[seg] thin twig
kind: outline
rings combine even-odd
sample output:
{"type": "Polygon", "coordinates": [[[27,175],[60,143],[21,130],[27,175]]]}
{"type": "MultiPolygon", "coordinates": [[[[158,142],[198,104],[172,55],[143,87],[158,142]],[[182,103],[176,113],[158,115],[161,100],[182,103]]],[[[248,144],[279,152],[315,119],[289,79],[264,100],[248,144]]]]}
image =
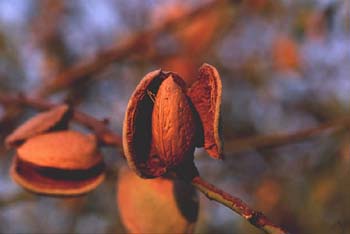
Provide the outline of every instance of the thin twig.
{"type": "Polygon", "coordinates": [[[262,213],[256,211],[252,209],[245,203],[240,199],[229,194],[217,188],[213,185],[207,182],[200,177],[198,175],[192,179],[192,184],[208,198],[211,200],[214,200],[224,205],[232,210],[238,214],[251,223],[251,224],[267,233],[274,234],[286,234],[287,232],[280,227],[273,223],[262,213]]]}
{"type": "Polygon", "coordinates": [[[180,18],[166,21],[160,25],[154,26],[146,30],[131,35],[124,40],[113,47],[99,52],[94,56],[78,63],[67,69],[57,76],[53,78],[48,85],[39,90],[38,95],[44,96],[49,93],[64,89],[81,80],[96,73],[104,67],[110,64],[133,54],[143,52],[149,48],[150,48],[150,44],[153,40],[154,36],[160,33],[172,31],[182,24],[208,11],[215,9],[222,4],[226,4],[230,1],[220,0],[214,0],[190,12],[186,15],[180,18]]]}
{"type": "MultiPolygon", "coordinates": [[[[333,133],[343,129],[350,125],[350,117],[341,117],[322,124],[318,126],[294,132],[294,133],[275,134],[249,137],[234,140],[225,144],[225,151],[229,153],[247,151],[245,150],[260,148],[275,147],[287,144],[294,143],[326,133],[333,133]]],[[[74,119],[84,125],[88,127],[97,133],[103,144],[120,147],[123,145],[120,137],[116,137],[114,133],[110,131],[103,121],[98,120],[77,110],[74,110],[74,119]]],[[[17,104],[30,106],[40,110],[45,110],[53,107],[56,105],[38,98],[33,98],[22,96],[17,96],[2,94],[0,94],[0,103],[7,105],[12,105],[17,104]]]]}
{"type": "Polygon", "coordinates": [[[82,112],[75,110],[74,109],[74,113],[73,118],[78,122],[88,127],[93,130],[98,137],[101,142],[106,145],[116,146],[120,148],[122,148],[122,140],[120,136],[114,133],[102,122],[93,117],[86,114],[82,112]]]}
{"type": "MultiPolygon", "coordinates": [[[[267,233],[274,234],[286,234],[286,232],[280,227],[274,224],[263,214],[252,209],[240,199],[233,196],[217,188],[213,185],[208,183],[198,176],[197,176],[192,179],[192,183],[198,190],[206,195],[209,199],[214,200],[226,206],[243,217],[253,225],[267,233]]],[[[78,122],[88,127],[97,132],[99,139],[107,145],[117,146],[122,148],[121,139],[119,135],[114,133],[106,127],[104,123],[91,116],[75,110],[74,110],[73,118],[78,122]]],[[[22,96],[14,96],[0,95],[0,103],[7,105],[13,104],[24,105],[39,109],[40,110],[50,109],[56,105],[41,99],[22,96]]]]}
{"type": "Polygon", "coordinates": [[[338,118],[322,124],[318,126],[302,130],[297,131],[293,133],[283,133],[267,135],[249,137],[233,140],[225,144],[225,151],[231,153],[246,151],[252,149],[276,147],[277,146],[294,143],[326,133],[334,133],[347,127],[350,123],[350,117],[338,118]]]}

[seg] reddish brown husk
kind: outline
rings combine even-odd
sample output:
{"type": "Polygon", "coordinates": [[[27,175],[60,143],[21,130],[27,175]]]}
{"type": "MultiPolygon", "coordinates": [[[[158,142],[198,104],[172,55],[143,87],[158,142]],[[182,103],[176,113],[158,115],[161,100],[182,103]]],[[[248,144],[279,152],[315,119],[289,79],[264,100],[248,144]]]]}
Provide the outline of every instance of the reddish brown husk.
{"type": "Polygon", "coordinates": [[[123,127],[123,148],[129,167],[133,169],[139,176],[148,178],[157,177],[167,172],[169,164],[160,158],[156,148],[152,141],[152,115],[154,107],[154,102],[160,86],[163,81],[170,76],[172,76],[177,85],[183,89],[185,89],[185,83],[177,74],[170,72],[164,72],[160,70],[156,70],[147,74],[141,81],[130,98],[126,112],[123,127]]]}
{"type": "Polygon", "coordinates": [[[84,194],[96,188],[105,178],[103,158],[97,148],[97,141],[95,135],[87,135],[74,131],[67,130],[63,131],[57,131],[38,135],[29,139],[18,148],[11,167],[10,172],[11,177],[19,184],[26,189],[32,192],[52,196],[75,196],[84,194]]]}
{"type": "Polygon", "coordinates": [[[18,155],[15,155],[10,171],[11,177],[18,183],[26,189],[31,192],[48,196],[75,196],[82,195],[96,188],[104,179],[104,165],[103,161],[86,170],[65,170],[47,167],[41,167],[22,160],[20,159],[18,155]]]}
{"type": "Polygon", "coordinates": [[[13,147],[17,147],[23,143],[28,139],[34,136],[47,132],[58,130],[66,129],[69,121],[72,115],[72,112],[68,105],[63,104],[46,111],[42,112],[36,115],[21,125],[10,134],[5,140],[5,145],[9,148],[13,147]]]}
{"type": "Polygon", "coordinates": [[[221,98],[222,86],[220,77],[216,69],[212,66],[208,64],[203,64],[199,70],[199,76],[198,80],[194,83],[188,91],[187,94],[190,98],[195,108],[199,115],[202,124],[204,136],[204,142],[200,142],[197,146],[202,147],[204,144],[204,147],[207,151],[209,155],[215,158],[222,158],[222,143],[220,131],[220,114],[221,98]]]}

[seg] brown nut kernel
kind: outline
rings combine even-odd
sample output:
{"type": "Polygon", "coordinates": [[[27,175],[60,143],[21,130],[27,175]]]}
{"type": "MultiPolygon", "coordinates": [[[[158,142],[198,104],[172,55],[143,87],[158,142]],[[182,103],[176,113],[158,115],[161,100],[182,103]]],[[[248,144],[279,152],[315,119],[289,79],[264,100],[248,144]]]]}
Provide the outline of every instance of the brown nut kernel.
{"type": "Polygon", "coordinates": [[[12,133],[5,139],[5,144],[8,148],[15,147],[20,145],[27,139],[36,135],[53,130],[65,129],[67,126],[70,116],[71,118],[71,113],[69,109],[68,105],[63,104],[46,111],[38,114],[21,125],[12,133]]]}
{"type": "Polygon", "coordinates": [[[31,138],[18,148],[10,170],[10,174],[13,179],[22,186],[30,191],[40,194],[60,196],[70,196],[83,194],[88,192],[98,186],[104,179],[104,165],[102,157],[96,148],[96,138],[91,135],[85,135],[78,132],[66,130],[43,134],[31,138]]]}
{"type": "Polygon", "coordinates": [[[192,157],[194,149],[195,125],[193,115],[188,100],[181,87],[174,81],[171,75],[164,80],[160,86],[157,94],[155,100],[152,118],[152,135],[153,143],[163,164],[167,167],[171,167],[177,165],[184,160],[185,157],[192,157]]]}
{"type": "Polygon", "coordinates": [[[166,179],[161,177],[152,179],[143,179],[139,177],[133,172],[124,168],[119,173],[117,184],[117,204],[121,219],[126,229],[131,233],[193,233],[196,220],[198,216],[198,195],[192,185],[183,181],[166,179]]]}
{"type": "Polygon", "coordinates": [[[197,81],[191,86],[187,93],[200,117],[203,129],[204,137],[204,141],[197,146],[203,146],[203,144],[209,155],[215,158],[223,158],[223,144],[221,138],[221,128],[220,111],[221,103],[222,87],[221,80],[219,74],[216,69],[212,66],[208,64],[203,64],[199,70],[199,77],[197,81]]]}

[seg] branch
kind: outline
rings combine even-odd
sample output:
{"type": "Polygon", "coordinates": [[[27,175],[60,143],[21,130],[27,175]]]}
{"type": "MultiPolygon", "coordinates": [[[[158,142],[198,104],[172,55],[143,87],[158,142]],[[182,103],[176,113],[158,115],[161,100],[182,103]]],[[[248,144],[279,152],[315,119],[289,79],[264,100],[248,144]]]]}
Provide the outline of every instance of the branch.
{"type": "MultiPolygon", "coordinates": [[[[233,196],[219,189],[205,181],[198,176],[197,176],[192,179],[192,184],[201,192],[205,194],[208,198],[226,206],[247,220],[253,225],[267,233],[274,234],[287,234],[284,230],[271,222],[265,215],[252,209],[240,199],[233,196]]],[[[73,119],[95,131],[98,139],[106,145],[122,147],[121,137],[108,129],[104,123],[91,116],[73,109],[73,119]]],[[[29,106],[41,110],[49,109],[57,105],[41,99],[22,96],[16,96],[0,95],[0,103],[7,105],[15,105],[13,104],[29,106]]]]}
{"type": "Polygon", "coordinates": [[[350,125],[350,117],[349,117],[335,119],[330,121],[319,125],[319,126],[306,129],[302,130],[292,133],[284,133],[261,136],[246,137],[246,138],[234,140],[225,144],[225,151],[232,153],[245,151],[256,148],[263,148],[274,147],[294,143],[326,133],[334,133],[341,130],[350,125]]]}
{"type": "MultiPolygon", "coordinates": [[[[274,147],[297,142],[326,133],[330,134],[346,128],[350,123],[350,117],[344,117],[342,118],[338,118],[315,127],[302,130],[292,133],[278,134],[274,134],[262,136],[255,136],[234,140],[225,144],[225,152],[240,152],[256,148],[261,148],[274,147]]],[[[74,120],[86,126],[96,132],[103,144],[113,146],[122,147],[122,142],[120,137],[111,132],[104,122],[74,109],[74,120]]],[[[30,106],[40,110],[48,110],[56,105],[38,98],[32,98],[19,95],[20,96],[11,96],[4,94],[0,94],[0,103],[7,105],[15,105],[13,104],[30,106]]]]}
{"type": "Polygon", "coordinates": [[[75,83],[95,73],[104,67],[112,63],[131,55],[143,52],[149,48],[153,37],[158,34],[171,31],[177,28],[181,24],[186,22],[206,12],[211,11],[222,5],[230,2],[223,0],[215,0],[190,12],[186,15],[180,18],[166,21],[162,24],[134,34],[128,37],[120,43],[108,49],[99,52],[95,56],[76,64],[64,71],[53,79],[48,85],[39,90],[39,95],[45,96],[46,94],[60,90],[70,86],[75,83]]]}
{"type": "Polygon", "coordinates": [[[252,209],[245,203],[240,199],[229,194],[217,188],[213,185],[207,182],[200,177],[198,175],[192,179],[192,184],[208,198],[208,199],[217,201],[218,202],[232,210],[238,214],[251,223],[251,224],[267,233],[272,234],[287,234],[287,232],[280,227],[274,224],[262,213],[256,211],[252,209]]]}

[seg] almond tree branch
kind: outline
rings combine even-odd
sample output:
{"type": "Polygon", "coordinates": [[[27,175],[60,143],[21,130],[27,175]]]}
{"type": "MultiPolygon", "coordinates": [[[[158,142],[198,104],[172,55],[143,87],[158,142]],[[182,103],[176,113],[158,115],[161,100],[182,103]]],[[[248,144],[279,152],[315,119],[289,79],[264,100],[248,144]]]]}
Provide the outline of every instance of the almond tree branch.
{"type": "MultiPolygon", "coordinates": [[[[256,148],[261,148],[274,147],[297,142],[326,133],[333,133],[343,129],[350,125],[350,117],[345,117],[341,118],[338,118],[322,124],[318,126],[298,131],[293,133],[276,134],[248,137],[234,140],[225,144],[225,152],[240,152],[256,148]]],[[[73,118],[78,122],[86,126],[96,132],[103,144],[113,146],[122,147],[122,142],[120,137],[115,135],[106,125],[105,123],[79,111],[75,110],[73,118]]],[[[42,99],[28,97],[21,95],[16,96],[12,95],[0,94],[0,103],[7,105],[23,105],[32,107],[41,110],[46,110],[55,106],[55,104],[50,103],[42,99]]]]}
{"type": "Polygon", "coordinates": [[[257,148],[265,148],[274,147],[294,143],[310,138],[326,133],[334,133],[343,129],[350,125],[350,117],[345,117],[341,118],[338,118],[322,124],[318,126],[302,130],[292,133],[283,133],[267,135],[249,137],[233,140],[225,144],[225,151],[231,153],[244,151],[257,148]]]}
{"type": "MultiPolygon", "coordinates": [[[[217,188],[213,185],[207,182],[200,177],[197,176],[192,179],[192,184],[201,192],[207,196],[210,200],[214,200],[226,206],[247,220],[253,225],[267,233],[274,234],[286,234],[286,232],[280,227],[274,224],[263,214],[252,209],[240,199],[233,196],[217,188]]],[[[114,133],[102,122],[93,117],[73,109],[73,116],[74,120],[86,126],[95,131],[100,141],[107,145],[116,146],[122,148],[121,140],[120,136],[114,133]]],[[[0,103],[7,105],[23,105],[32,107],[41,110],[50,109],[56,105],[41,99],[22,96],[14,96],[0,95],[0,103]]]]}
{"type": "Polygon", "coordinates": [[[214,200],[229,208],[238,214],[251,223],[251,224],[267,233],[274,234],[286,234],[287,232],[280,227],[274,224],[262,213],[256,211],[252,209],[245,203],[240,199],[229,194],[219,189],[213,185],[207,182],[200,177],[197,176],[192,179],[192,184],[200,191],[210,200],[214,200]]]}
{"type": "Polygon", "coordinates": [[[223,4],[229,4],[231,1],[221,0],[214,0],[190,12],[183,17],[164,21],[164,23],[149,28],[145,30],[131,35],[116,45],[108,49],[101,51],[94,56],[80,62],[67,69],[53,79],[49,84],[38,91],[38,96],[44,96],[50,93],[69,87],[73,84],[93,74],[110,64],[126,57],[139,53],[144,52],[149,49],[153,38],[160,33],[167,32],[174,30],[186,22],[206,12],[212,11],[223,4]]]}

